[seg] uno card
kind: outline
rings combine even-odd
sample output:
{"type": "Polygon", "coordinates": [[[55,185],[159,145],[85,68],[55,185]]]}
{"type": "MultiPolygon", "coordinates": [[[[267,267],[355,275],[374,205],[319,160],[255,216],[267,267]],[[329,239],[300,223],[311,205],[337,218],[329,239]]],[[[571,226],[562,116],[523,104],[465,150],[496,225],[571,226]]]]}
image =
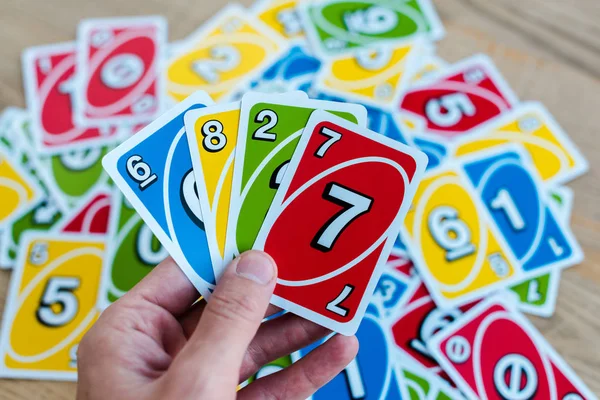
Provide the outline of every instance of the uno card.
{"type": "Polygon", "coordinates": [[[437,74],[444,69],[448,67],[448,63],[436,55],[435,54],[435,48],[433,48],[430,54],[425,55],[418,68],[416,73],[411,77],[411,83],[413,84],[417,83],[422,80],[427,79],[431,76],[437,74]]]}
{"type": "Polygon", "coordinates": [[[103,166],[116,184],[197,289],[204,297],[209,296],[209,290],[215,282],[193,169],[188,142],[184,126],[184,114],[190,110],[205,107],[214,103],[205,92],[198,92],[177,105],[104,157],[103,166]]]}
{"type": "Polygon", "coordinates": [[[517,307],[520,311],[541,317],[550,318],[554,313],[556,306],[561,275],[560,271],[552,271],[525,281],[511,287],[510,290],[517,295],[518,299],[517,307]]]}
{"type": "MultiPolygon", "coordinates": [[[[310,397],[310,400],[325,400],[338,399],[342,400],[363,399],[367,400],[374,399],[399,400],[403,399],[400,392],[401,383],[395,367],[396,362],[391,340],[385,327],[377,317],[377,312],[370,306],[358,329],[356,335],[360,343],[359,351],[355,359],[338,375],[310,397]]],[[[320,340],[310,346],[292,354],[292,359],[295,361],[305,356],[311,351],[326,341],[320,340]]]]}
{"type": "Polygon", "coordinates": [[[367,113],[363,106],[324,101],[292,98],[279,98],[257,93],[250,93],[243,97],[234,167],[231,202],[227,231],[227,252],[225,261],[229,261],[232,257],[252,248],[261,226],[306,125],[315,110],[326,110],[365,127],[367,120],[367,113]]]}
{"type": "Polygon", "coordinates": [[[48,180],[46,171],[42,167],[33,153],[28,147],[24,146],[17,152],[18,161],[23,170],[27,171],[41,189],[42,194],[37,201],[17,215],[7,228],[1,233],[0,258],[0,264],[1,268],[13,268],[20,249],[20,238],[23,233],[30,230],[43,231],[47,231],[56,226],[59,220],[65,215],[67,208],[61,196],[47,185],[48,180]]]}
{"type": "Polygon", "coordinates": [[[318,76],[316,85],[319,90],[343,95],[352,100],[369,103],[379,106],[390,106],[398,103],[400,97],[406,90],[411,77],[415,72],[423,43],[419,40],[394,46],[388,45],[380,45],[361,48],[349,55],[343,55],[325,61],[318,76]]]}
{"type": "Polygon", "coordinates": [[[417,280],[411,278],[390,268],[386,268],[379,279],[372,296],[371,300],[371,304],[377,308],[381,319],[386,319],[391,317],[398,309],[402,309],[410,298],[411,294],[415,289],[417,284],[417,280]]]}
{"type": "Polygon", "coordinates": [[[464,306],[460,308],[438,308],[426,287],[417,279],[419,283],[410,295],[404,307],[397,310],[391,322],[391,330],[396,346],[406,364],[416,364],[429,373],[441,379],[449,381],[448,377],[428,351],[427,344],[433,335],[461,316],[471,306],[464,306]]]}
{"type": "Polygon", "coordinates": [[[512,111],[490,122],[471,134],[456,142],[454,152],[455,156],[461,156],[499,145],[510,143],[518,143],[522,144],[532,160],[538,173],[544,182],[553,184],[567,182],[587,172],[589,168],[588,163],[572,141],[543,105],[536,103],[524,103],[512,111]]]}
{"type": "Polygon", "coordinates": [[[240,389],[252,383],[258,379],[274,374],[288,367],[292,364],[292,360],[290,355],[287,355],[269,363],[260,368],[256,373],[240,385],[240,389]]]}
{"type": "Polygon", "coordinates": [[[7,305],[4,315],[0,340],[0,376],[12,378],[37,379],[76,380],[77,346],[82,337],[99,316],[96,306],[105,243],[99,238],[79,234],[30,232],[25,234],[21,245],[22,250],[11,280],[7,305]]]}
{"type": "Polygon", "coordinates": [[[102,310],[121,297],[147,275],[154,267],[165,259],[169,254],[135,210],[117,189],[111,195],[110,214],[107,237],[107,247],[103,263],[103,273],[98,301],[98,308],[102,310]]]}
{"type": "Polygon", "coordinates": [[[297,9],[300,0],[260,0],[255,3],[252,9],[258,19],[268,26],[283,38],[287,40],[302,40],[304,37],[304,30],[297,9]]]}
{"type": "Polygon", "coordinates": [[[204,90],[216,101],[225,101],[236,92],[246,86],[252,77],[262,72],[285,49],[285,45],[280,38],[261,22],[248,15],[250,13],[238,5],[229,5],[216,15],[206,24],[187,39],[186,43],[179,47],[169,61],[167,71],[167,92],[174,100],[180,101],[198,90],[204,90]]]}
{"type": "Polygon", "coordinates": [[[446,145],[440,141],[413,135],[411,138],[412,143],[418,148],[426,154],[428,158],[428,165],[427,169],[430,170],[434,169],[443,164],[450,154],[446,145]]]}
{"type": "Polygon", "coordinates": [[[462,136],[514,107],[518,101],[517,97],[488,57],[484,55],[476,55],[451,66],[447,69],[411,87],[398,104],[399,111],[422,120],[426,124],[426,133],[439,138],[454,139],[462,136]]]}
{"type": "Polygon", "coordinates": [[[469,398],[504,399],[596,399],[594,395],[524,316],[514,310],[509,303],[498,296],[487,300],[477,305],[460,319],[435,335],[429,343],[429,349],[460,389],[469,398]]]}
{"type": "Polygon", "coordinates": [[[4,148],[9,152],[15,151],[19,145],[20,139],[19,135],[14,131],[19,122],[26,118],[27,112],[26,110],[15,107],[6,107],[0,114],[0,147],[4,148]]]}
{"type": "Polygon", "coordinates": [[[187,135],[200,203],[210,255],[215,273],[220,272],[224,265],[226,232],[230,205],[233,171],[233,165],[240,119],[240,101],[187,112],[184,117],[187,135]]]}
{"type": "Polygon", "coordinates": [[[467,182],[459,167],[452,164],[429,171],[421,183],[402,227],[402,237],[412,258],[437,305],[446,308],[452,308],[468,303],[518,279],[515,263],[511,253],[503,243],[502,237],[486,214],[480,198],[466,189],[467,182]]]}
{"type": "Polygon", "coordinates": [[[300,15],[303,21],[307,37],[312,45],[321,57],[327,57],[349,52],[375,44],[386,44],[409,41],[418,37],[425,37],[430,40],[439,40],[444,36],[445,32],[440,20],[429,0],[412,0],[400,2],[392,2],[381,0],[361,0],[357,1],[341,0],[324,0],[313,2],[307,2],[300,5],[300,15]]]}
{"type": "Polygon", "coordinates": [[[251,81],[249,86],[252,91],[264,93],[285,93],[294,90],[300,90],[308,93],[312,87],[314,79],[321,66],[321,61],[310,54],[306,46],[298,44],[292,47],[286,52],[272,62],[269,67],[265,69],[263,73],[251,81]]]}
{"type": "Polygon", "coordinates": [[[63,219],[57,226],[52,229],[57,232],[71,232],[85,234],[106,234],[108,230],[108,224],[111,202],[110,203],[111,193],[109,187],[106,187],[95,190],[84,198],[71,214],[63,219]]]}
{"type": "Polygon", "coordinates": [[[118,131],[115,127],[83,127],[73,123],[73,106],[76,84],[76,43],[63,43],[29,48],[24,52],[22,58],[25,92],[28,108],[31,114],[31,129],[34,135],[34,144],[37,151],[47,154],[54,154],[84,146],[98,145],[115,142],[118,131]]]}
{"type": "MultiPolygon", "coordinates": [[[[361,102],[353,102],[359,104],[365,107],[367,111],[367,125],[368,129],[381,134],[391,139],[407,145],[411,143],[407,135],[407,129],[393,112],[384,107],[379,107],[374,105],[361,102]]],[[[309,92],[311,97],[323,100],[339,102],[341,103],[352,102],[345,96],[335,95],[314,89],[309,92]]]]}
{"type": "Polygon", "coordinates": [[[37,183],[34,178],[19,164],[18,160],[12,159],[4,149],[0,147],[0,198],[2,201],[0,204],[0,228],[5,228],[18,217],[32,208],[40,199],[43,194],[43,190],[37,183]]]}
{"type": "MultiPolygon", "coordinates": [[[[541,317],[549,318],[554,314],[556,307],[559,290],[561,271],[555,270],[527,280],[511,287],[512,292],[516,294],[518,301],[517,306],[520,311],[541,317]]],[[[569,226],[572,209],[574,193],[569,187],[559,187],[550,190],[548,199],[555,203],[561,221],[564,226],[569,226]]]]}
{"type": "Polygon", "coordinates": [[[399,370],[399,374],[402,378],[403,385],[402,389],[403,399],[418,400],[463,400],[464,398],[460,392],[451,386],[445,381],[411,363],[400,363],[399,370]]]}
{"type": "Polygon", "coordinates": [[[564,186],[554,188],[549,190],[548,196],[549,200],[555,204],[555,208],[558,212],[563,225],[567,226],[570,225],[571,218],[573,210],[574,200],[574,193],[572,189],[564,186]]]}
{"type": "Polygon", "coordinates": [[[98,188],[103,187],[109,183],[109,178],[102,168],[101,160],[112,148],[112,146],[105,146],[101,147],[95,147],[72,150],[42,158],[41,163],[43,167],[47,172],[49,189],[54,192],[59,194],[66,202],[70,207],[74,207],[88,194],[98,188]]]}
{"type": "Polygon", "coordinates": [[[582,261],[583,254],[576,240],[568,227],[563,225],[551,206],[536,170],[521,147],[514,145],[507,145],[493,149],[487,152],[479,152],[472,157],[463,161],[463,167],[469,182],[473,185],[475,192],[481,197],[484,207],[514,254],[523,273],[530,276],[572,266],[582,261]]]}
{"type": "Polygon", "coordinates": [[[356,331],[391,250],[400,222],[406,213],[426,166],[426,158],[423,153],[319,109],[312,114],[284,176],[257,238],[254,248],[266,251],[273,257],[279,267],[278,280],[271,303],[343,334],[352,334],[356,331]]]}
{"type": "Polygon", "coordinates": [[[76,91],[74,121],[83,126],[101,126],[111,124],[134,124],[154,120],[162,111],[164,86],[161,62],[166,53],[167,25],[165,18],[154,16],[152,17],[133,17],[84,20],[78,27],[77,76],[80,85],[76,91]]]}

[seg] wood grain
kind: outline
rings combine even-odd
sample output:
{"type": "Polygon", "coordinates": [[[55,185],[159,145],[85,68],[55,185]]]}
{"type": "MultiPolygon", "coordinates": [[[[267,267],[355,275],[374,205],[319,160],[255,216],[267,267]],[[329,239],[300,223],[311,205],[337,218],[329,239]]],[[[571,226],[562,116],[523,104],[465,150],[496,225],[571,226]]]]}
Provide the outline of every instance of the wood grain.
{"type": "MultiPolygon", "coordinates": [[[[591,172],[571,184],[576,194],[573,221],[574,230],[585,251],[586,259],[583,265],[570,269],[563,274],[557,313],[550,320],[534,319],[535,324],[595,393],[600,394],[600,268],[600,143],[597,135],[600,122],[600,4],[597,0],[436,0],[436,5],[449,34],[439,45],[439,53],[451,62],[478,52],[485,52],[493,58],[522,100],[535,100],[543,102],[579,145],[591,164],[591,172]]],[[[29,46],[73,40],[78,21],[83,18],[95,17],[159,14],[167,16],[170,23],[170,40],[182,39],[226,3],[222,1],[160,0],[57,0],[51,1],[29,0],[2,0],[0,10],[0,109],[8,105],[24,106],[19,57],[22,50],[29,46]]],[[[75,384],[69,383],[20,381],[0,380],[0,399],[69,399],[75,396],[75,384]]],[[[0,313],[3,309],[10,274],[3,271],[0,275],[0,313]]]]}

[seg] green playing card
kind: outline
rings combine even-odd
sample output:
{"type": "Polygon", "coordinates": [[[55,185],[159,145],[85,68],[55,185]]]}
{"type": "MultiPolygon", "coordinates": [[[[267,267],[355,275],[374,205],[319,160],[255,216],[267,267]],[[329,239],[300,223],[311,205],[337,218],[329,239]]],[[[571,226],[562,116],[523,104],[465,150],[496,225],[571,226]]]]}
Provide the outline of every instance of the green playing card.
{"type": "Polygon", "coordinates": [[[370,45],[383,43],[398,42],[412,39],[418,36],[425,36],[431,40],[440,40],[444,35],[444,30],[439,18],[429,0],[406,0],[402,1],[374,0],[349,1],[345,0],[331,0],[319,2],[308,3],[300,7],[300,14],[306,28],[306,33],[313,46],[321,56],[329,56],[370,45]]]}
{"type": "Polygon", "coordinates": [[[134,209],[126,200],[120,192],[115,189],[111,199],[111,210],[109,226],[107,237],[107,249],[103,269],[103,277],[100,291],[99,306],[102,310],[122,296],[149,273],[155,266],[167,257],[168,253],[134,209]]]}
{"type": "Polygon", "coordinates": [[[403,397],[413,400],[457,400],[465,398],[457,391],[439,377],[432,374],[415,366],[403,365],[399,367],[402,375],[403,397]]]}
{"type": "Polygon", "coordinates": [[[362,126],[367,124],[367,112],[363,106],[325,101],[280,97],[276,99],[268,95],[253,93],[245,96],[242,103],[237,147],[234,164],[231,201],[227,233],[226,260],[242,252],[251,249],[276,192],[282,177],[299,141],[303,129],[315,109],[323,109],[362,126]]]}
{"type": "Polygon", "coordinates": [[[267,376],[280,371],[284,369],[292,364],[291,358],[289,355],[280,358],[274,361],[267,364],[258,370],[256,374],[247,379],[241,386],[244,387],[253,382],[257,379],[267,376]]]}

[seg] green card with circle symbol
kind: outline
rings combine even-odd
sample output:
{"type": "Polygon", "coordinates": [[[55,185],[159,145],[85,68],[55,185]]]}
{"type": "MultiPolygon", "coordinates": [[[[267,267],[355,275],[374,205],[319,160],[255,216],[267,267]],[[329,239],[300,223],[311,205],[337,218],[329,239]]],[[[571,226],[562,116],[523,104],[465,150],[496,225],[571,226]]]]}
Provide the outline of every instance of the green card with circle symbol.
{"type": "Polygon", "coordinates": [[[98,304],[99,309],[104,309],[122,296],[147,275],[153,268],[167,257],[168,253],[134,209],[118,190],[114,190],[111,199],[111,207],[109,225],[107,237],[107,247],[104,259],[103,271],[98,304]]]}
{"type": "Polygon", "coordinates": [[[236,152],[234,164],[229,217],[226,238],[225,265],[227,261],[244,251],[251,249],[290,160],[300,139],[301,134],[313,111],[324,110],[364,127],[367,122],[367,110],[360,105],[318,100],[300,99],[296,96],[274,96],[257,93],[249,93],[243,97],[242,102],[236,152]]]}
{"type": "Polygon", "coordinates": [[[316,2],[307,2],[300,6],[300,15],[303,21],[307,36],[313,47],[320,56],[324,57],[336,55],[368,46],[385,43],[393,43],[411,40],[419,36],[423,36],[431,40],[439,40],[444,36],[445,32],[440,20],[429,0],[406,0],[400,1],[378,0],[327,0],[316,2]]]}

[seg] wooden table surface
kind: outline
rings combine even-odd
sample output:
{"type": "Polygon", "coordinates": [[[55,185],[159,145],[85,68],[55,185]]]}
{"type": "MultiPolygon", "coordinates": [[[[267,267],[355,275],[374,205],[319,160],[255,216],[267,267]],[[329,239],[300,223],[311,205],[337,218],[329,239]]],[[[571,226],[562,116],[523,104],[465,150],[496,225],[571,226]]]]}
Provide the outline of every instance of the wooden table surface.
{"type": "MultiPolygon", "coordinates": [[[[600,393],[600,140],[596,135],[600,133],[600,2],[595,0],[436,0],[436,5],[448,32],[447,36],[439,45],[439,53],[450,62],[478,52],[485,52],[492,57],[522,100],[535,100],[543,102],[574,139],[590,162],[591,172],[570,184],[576,194],[573,220],[574,230],[585,252],[586,258],[584,264],[565,271],[561,282],[557,313],[549,320],[533,319],[534,323],[596,394],[600,393]]],[[[19,58],[22,49],[31,46],[73,40],[78,21],[82,18],[158,14],[166,15],[170,23],[170,40],[182,39],[223,6],[224,1],[160,0],[0,0],[0,109],[11,105],[24,107],[19,58]]],[[[0,399],[74,399],[75,384],[67,383],[6,380],[0,382],[0,399]]],[[[3,271],[0,275],[0,313],[4,307],[10,273],[3,271]]],[[[248,6],[251,1],[241,1],[248,6]]]]}

